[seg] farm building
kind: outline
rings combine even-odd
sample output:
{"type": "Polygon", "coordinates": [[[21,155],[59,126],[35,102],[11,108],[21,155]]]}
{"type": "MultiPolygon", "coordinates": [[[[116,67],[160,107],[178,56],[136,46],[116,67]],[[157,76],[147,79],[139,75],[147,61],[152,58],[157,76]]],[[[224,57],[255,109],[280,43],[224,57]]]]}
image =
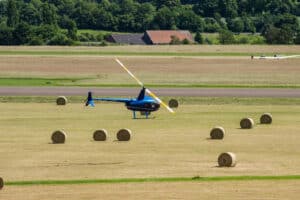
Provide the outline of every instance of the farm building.
{"type": "Polygon", "coordinates": [[[143,39],[144,34],[111,34],[107,40],[112,43],[124,44],[141,45],[145,45],[145,43],[143,39]]]}
{"type": "Polygon", "coordinates": [[[170,44],[171,40],[172,40],[172,36],[174,36],[178,38],[181,41],[185,39],[189,40],[190,42],[194,42],[193,36],[192,35],[189,31],[183,30],[149,30],[145,32],[143,40],[148,44],[170,44]]]}
{"type": "Polygon", "coordinates": [[[192,35],[189,31],[183,30],[149,30],[142,34],[113,34],[107,39],[109,42],[121,44],[145,45],[169,44],[172,40],[172,36],[177,38],[181,41],[185,39],[186,39],[192,43],[194,42],[193,36],[192,35]]]}

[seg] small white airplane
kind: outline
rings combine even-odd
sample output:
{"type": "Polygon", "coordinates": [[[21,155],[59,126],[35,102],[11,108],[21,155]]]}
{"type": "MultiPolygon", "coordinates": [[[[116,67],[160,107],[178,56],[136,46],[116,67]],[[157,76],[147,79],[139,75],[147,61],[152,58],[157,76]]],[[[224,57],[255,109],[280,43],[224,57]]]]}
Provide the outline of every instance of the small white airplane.
{"type": "Polygon", "coordinates": [[[274,56],[263,56],[265,55],[259,56],[251,56],[251,59],[264,59],[277,60],[284,59],[293,58],[300,57],[300,55],[297,55],[283,56],[275,54],[274,56]]]}

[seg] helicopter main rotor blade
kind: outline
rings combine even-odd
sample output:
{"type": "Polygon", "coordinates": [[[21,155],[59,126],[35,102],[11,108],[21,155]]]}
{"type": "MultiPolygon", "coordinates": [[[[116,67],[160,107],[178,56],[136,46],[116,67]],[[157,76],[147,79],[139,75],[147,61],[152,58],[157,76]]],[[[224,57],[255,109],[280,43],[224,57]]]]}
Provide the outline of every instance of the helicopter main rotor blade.
{"type": "MultiPolygon", "coordinates": [[[[146,87],[146,92],[152,97],[160,104],[164,106],[169,112],[174,113],[176,113],[160,99],[152,92],[148,89],[146,87]]],[[[133,74],[125,67],[123,63],[116,58],[115,60],[127,71],[129,75],[133,77],[137,82],[137,83],[143,87],[144,87],[144,84],[133,74]]]]}
{"type": "Polygon", "coordinates": [[[168,106],[161,100],[152,92],[148,89],[146,87],[146,92],[152,97],[160,104],[164,106],[169,112],[174,113],[175,113],[173,109],[172,109],[168,106]]]}
{"type": "Polygon", "coordinates": [[[121,65],[119,66],[122,66],[125,71],[127,71],[128,74],[134,78],[137,82],[137,83],[143,87],[144,86],[142,82],[133,74],[125,67],[123,63],[116,58],[115,60],[121,65]]]}

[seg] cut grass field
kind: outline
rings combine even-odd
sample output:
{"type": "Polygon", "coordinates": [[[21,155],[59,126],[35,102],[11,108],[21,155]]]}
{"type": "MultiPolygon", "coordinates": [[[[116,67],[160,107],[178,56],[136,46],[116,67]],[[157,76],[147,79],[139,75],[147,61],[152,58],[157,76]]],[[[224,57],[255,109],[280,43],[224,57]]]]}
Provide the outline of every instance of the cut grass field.
{"type": "Polygon", "coordinates": [[[300,50],[300,45],[176,45],[157,45],[149,46],[145,45],[139,46],[132,45],[128,46],[124,45],[124,46],[91,47],[77,47],[43,46],[33,46],[29,47],[23,46],[4,46],[0,47],[0,55],[69,55],[122,55],[126,56],[130,55],[155,56],[225,56],[235,56],[258,55],[263,54],[267,55],[282,54],[290,55],[288,54],[299,54],[300,50]]]}
{"type": "MultiPolygon", "coordinates": [[[[12,51],[14,52],[8,51],[0,51],[0,55],[20,55],[41,56],[95,56],[163,56],[168,57],[172,56],[183,57],[209,56],[250,56],[252,55],[256,56],[260,56],[262,54],[258,53],[249,53],[227,52],[191,52],[187,53],[183,52],[182,53],[174,52],[137,52],[115,51],[12,51]]],[[[271,53],[267,53],[263,55],[269,56],[273,56],[275,54],[271,53]]],[[[291,53],[285,53],[285,55],[294,55],[295,53],[293,52],[291,53]]]]}
{"type": "MultiPolygon", "coordinates": [[[[69,105],[60,107],[55,105],[55,97],[0,97],[1,116],[0,143],[0,176],[4,179],[6,184],[0,192],[0,199],[10,200],[15,199],[35,200],[70,199],[74,200],[89,199],[236,199],[299,199],[300,151],[299,146],[300,134],[300,98],[178,98],[181,105],[174,116],[163,109],[153,114],[149,120],[142,119],[132,120],[132,113],[121,104],[101,103],[94,108],[88,108],[83,105],[83,100],[87,97],[71,97],[69,105]],[[217,158],[220,153],[228,151],[235,152],[238,162],[235,168],[217,168],[217,158]],[[226,133],[225,138],[222,142],[209,140],[209,132],[213,126],[224,126],[226,133]],[[67,134],[66,144],[51,145],[51,133],[58,129],[63,129],[67,134]],[[120,128],[128,128],[132,130],[133,136],[131,142],[117,142],[115,134],[120,128]],[[107,129],[109,134],[108,142],[96,142],[91,138],[94,131],[102,128],[107,129]],[[253,130],[241,130],[238,123],[242,117],[252,117],[257,124],[253,130]],[[257,125],[261,113],[271,112],[275,121],[272,125],[257,125]]],[[[99,48],[75,47],[0,47],[0,85],[11,86],[25,85],[32,86],[70,85],[89,86],[131,86],[136,84],[113,60],[115,55],[122,55],[121,61],[148,86],[169,87],[254,87],[270,87],[297,88],[300,84],[300,59],[276,60],[250,60],[249,55],[296,54],[300,52],[299,46],[233,46],[160,46],[156,47],[124,46],[99,48]]]]}
{"type": "Polygon", "coordinates": [[[183,104],[174,116],[164,110],[154,113],[155,119],[143,120],[131,120],[132,114],[119,104],[97,104],[95,108],[86,108],[81,104],[71,104],[64,107],[58,107],[53,104],[21,103],[1,103],[0,107],[2,111],[1,119],[1,163],[0,170],[7,181],[94,179],[169,177],[189,177],[261,175],[299,175],[299,133],[300,107],[296,105],[206,105],[183,104]],[[253,117],[257,123],[262,112],[271,112],[274,117],[274,123],[270,126],[258,125],[252,130],[239,130],[239,120],[245,116],[253,117]],[[239,159],[237,167],[229,169],[218,168],[216,161],[218,154],[224,151],[234,151],[239,159]],[[57,129],[63,129],[68,135],[67,143],[63,145],[56,145],[50,144],[50,134],[57,129]],[[208,140],[210,129],[216,125],[224,126],[227,134],[224,141],[214,141],[208,140]],[[131,128],[134,135],[132,141],[125,143],[115,142],[115,134],[120,128],[131,128]],[[101,143],[93,142],[92,137],[93,131],[104,127],[109,133],[109,141],[101,143]]]}
{"type": "Polygon", "coordinates": [[[201,101],[201,98],[187,98],[173,116],[162,109],[152,115],[156,118],[132,120],[131,114],[122,104],[100,103],[94,108],[85,108],[82,103],[75,103],[83,100],[75,96],[70,105],[59,107],[52,103],[0,103],[1,114],[0,167],[1,175],[7,183],[0,195],[7,200],[19,198],[20,193],[26,194],[23,199],[91,199],[104,198],[117,199],[123,196],[129,199],[139,199],[142,195],[148,199],[184,198],[183,194],[187,195],[192,199],[199,199],[199,195],[204,199],[218,198],[227,199],[255,199],[265,197],[295,199],[300,194],[296,192],[300,185],[299,176],[299,153],[300,109],[298,99],[292,101],[281,99],[243,99],[232,101],[228,98],[211,98],[201,101]],[[239,130],[239,120],[244,116],[252,117],[256,123],[263,112],[272,112],[274,119],[274,125],[261,125],[257,124],[253,130],[239,130]],[[217,156],[223,151],[231,151],[237,154],[238,164],[233,168],[217,168],[217,156]],[[56,145],[50,143],[50,134],[57,129],[64,129],[68,135],[66,144],[56,145]],[[213,141],[208,139],[210,129],[216,125],[224,126],[226,132],[225,139],[221,141],[213,141]],[[131,128],[133,135],[131,142],[116,142],[115,133],[121,128],[131,128]],[[92,135],[93,131],[100,128],[106,128],[110,134],[107,142],[92,142],[92,135]],[[237,192],[231,192],[233,187],[237,192]],[[62,184],[73,184],[66,186],[62,184]]]}
{"type": "Polygon", "coordinates": [[[174,199],[209,200],[213,199],[232,200],[255,200],[259,199],[286,200],[294,200],[299,199],[299,193],[300,181],[287,180],[279,181],[240,181],[218,182],[186,182],[138,183],[103,184],[69,185],[62,185],[32,186],[28,187],[20,186],[8,186],[2,190],[0,194],[2,199],[9,200],[14,200],[18,199],[29,200],[51,200],[55,199],[78,200],[86,199],[90,200],[107,199],[115,200],[124,199],[137,200],[144,199],[159,200],[174,199]]]}
{"type": "MultiPolygon", "coordinates": [[[[235,57],[194,58],[172,57],[123,57],[119,59],[141,80],[149,87],[224,87],[283,88],[300,88],[300,59],[295,58],[286,60],[251,60],[250,57],[243,57],[239,58],[235,57]]],[[[124,87],[128,87],[137,86],[133,79],[115,62],[113,57],[84,56],[78,57],[56,56],[58,57],[40,56],[0,56],[0,86],[75,86],[124,87]]]]}

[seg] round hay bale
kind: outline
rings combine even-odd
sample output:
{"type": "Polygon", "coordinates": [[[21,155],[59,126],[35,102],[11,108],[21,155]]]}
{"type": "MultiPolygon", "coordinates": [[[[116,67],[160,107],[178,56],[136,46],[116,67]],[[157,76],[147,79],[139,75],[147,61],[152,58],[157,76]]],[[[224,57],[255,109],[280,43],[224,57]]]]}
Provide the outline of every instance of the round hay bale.
{"type": "Polygon", "coordinates": [[[4,186],[4,182],[2,178],[0,176],[0,191],[4,186]]]}
{"type": "Polygon", "coordinates": [[[215,127],[211,130],[210,135],[211,139],[223,139],[225,134],[225,131],[223,127],[215,127]]]}
{"type": "Polygon", "coordinates": [[[122,129],[118,131],[117,134],[117,139],[120,141],[129,141],[131,137],[131,131],[128,129],[122,129]]]}
{"type": "Polygon", "coordinates": [[[178,108],[179,104],[177,100],[175,99],[171,99],[168,103],[169,107],[172,108],[178,108]]]}
{"type": "Polygon", "coordinates": [[[53,143],[56,144],[60,144],[65,143],[66,137],[66,133],[60,130],[56,130],[58,131],[54,131],[52,134],[51,138],[53,143]]]}
{"type": "Polygon", "coordinates": [[[219,167],[233,167],[235,166],[237,161],[236,160],[236,156],[235,154],[230,152],[225,152],[227,153],[223,153],[219,155],[218,160],[219,167]]]}
{"type": "Polygon", "coordinates": [[[271,124],[272,122],[272,115],[269,113],[264,113],[261,117],[260,119],[260,123],[263,124],[271,124]]]}
{"type": "Polygon", "coordinates": [[[67,98],[64,96],[59,96],[56,100],[56,104],[59,105],[66,105],[67,103],[67,98]]]}
{"type": "Polygon", "coordinates": [[[240,127],[243,129],[252,129],[254,127],[254,123],[253,119],[249,118],[243,118],[240,122],[240,127]]]}
{"type": "Polygon", "coordinates": [[[106,141],[107,137],[107,131],[104,129],[99,129],[101,130],[96,130],[93,135],[93,139],[96,141],[106,141]]]}

